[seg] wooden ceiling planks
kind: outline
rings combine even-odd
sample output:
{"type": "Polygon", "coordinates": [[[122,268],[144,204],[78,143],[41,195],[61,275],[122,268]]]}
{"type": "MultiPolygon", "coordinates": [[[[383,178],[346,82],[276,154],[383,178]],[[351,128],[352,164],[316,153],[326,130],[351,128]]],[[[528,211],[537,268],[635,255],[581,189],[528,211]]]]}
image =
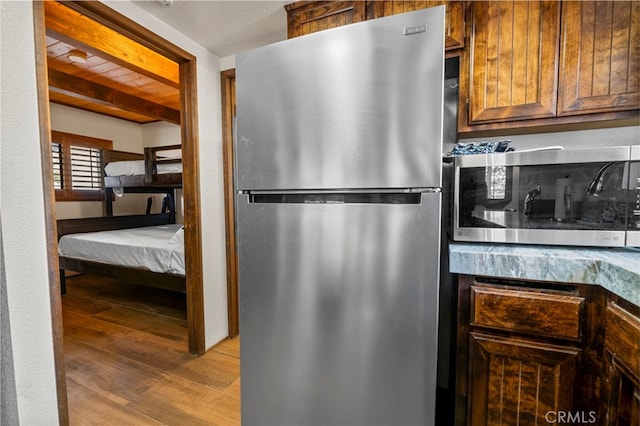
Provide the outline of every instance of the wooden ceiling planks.
{"type": "Polygon", "coordinates": [[[178,64],[55,1],[45,1],[45,19],[47,30],[47,50],[51,101],[139,123],[146,123],[160,120],[180,124],[180,97],[178,64]],[[72,62],[68,57],[69,52],[77,48],[87,53],[86,63],[72,62]]]}

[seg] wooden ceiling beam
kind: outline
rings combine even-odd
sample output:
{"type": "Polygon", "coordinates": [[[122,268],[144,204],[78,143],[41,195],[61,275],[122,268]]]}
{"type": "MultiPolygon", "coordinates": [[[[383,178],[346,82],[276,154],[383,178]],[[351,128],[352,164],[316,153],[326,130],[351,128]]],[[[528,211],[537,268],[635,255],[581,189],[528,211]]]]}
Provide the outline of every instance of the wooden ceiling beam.
{"type": "Polygon", "coordinates": [[[73,76],[53,69],[49,69],[49,89],[55,92],[67,94],[76,97],[123,109],[132,112],[152,117],[179,125],[180,123],[180,111],[158,104],[143,99],[112,88],[108,87],[73,76]]]}
{"type": "Polygon", "coordinates": [[[50,103],[61,105],[76,109],[90,112],[124,120],[139,124],[145,124],[159,121],[151,117],[141,115],[92,102],[93,103],[86,102],[81,105],[77,102],[81,99],[77,98],[71,98],[67,95],[59,93],[53,91],[49,91],[49,95],[50,103]]]}
{"type": "Polygon", "coordinates": [[[176,88],[180,88],[179,77],[179,65],[175,62],[158,53],[115,31],[55,1],[44,1],[47,34],[78,48],[82,49],[120,65],[162,82],[176,88]]]}

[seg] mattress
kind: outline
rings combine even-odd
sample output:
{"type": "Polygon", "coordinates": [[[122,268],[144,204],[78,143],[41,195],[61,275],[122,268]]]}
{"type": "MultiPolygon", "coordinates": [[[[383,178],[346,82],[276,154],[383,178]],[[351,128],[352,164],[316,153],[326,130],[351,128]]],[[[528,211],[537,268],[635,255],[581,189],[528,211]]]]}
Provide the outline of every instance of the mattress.
{"type": "MultiPolygon", "coordinates": [[[[105,174],[108,176],[122,176],[145,175],[145,160],[133,160],[131,161],[117,161],[108,163],[105,167],[105,174]]],[[[167,163],[165,164],[157,164],[157,174],[182,173],[182,163],[167,163]]]]}
{"type": "Polygon", "coordinates": [[[59,255],[66,257],[114,265],[147,269],[154,272],[185,275],[184,252],[184,245],[182,225],[176,224],[107,231],[63,235],[59,241],[59,255]]]}

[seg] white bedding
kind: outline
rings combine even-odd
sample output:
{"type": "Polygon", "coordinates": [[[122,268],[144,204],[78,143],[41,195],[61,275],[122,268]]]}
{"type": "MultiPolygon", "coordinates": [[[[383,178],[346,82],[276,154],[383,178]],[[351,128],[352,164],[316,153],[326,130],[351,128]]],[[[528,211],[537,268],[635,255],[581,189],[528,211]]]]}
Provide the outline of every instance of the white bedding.
{"type": "MultiPolygon", "coordinates": [[[[117,161],[108,163],[105,167],[105,172],[107,176],[122,176],[145,175],[145,164],[144,160],[133,160],[131,161],[117,161]]],[[[168,163],[166,164],[157,164],[157,174],[178,173],[182,172],[182,163],[168,163]]]]}
{"type": "Polygon", "coordinates": [[[141,267],[155,272],[185,275],[184,256],[184,242],[181,230],[182,224],[154,226],[130,229],[64,235],[59,242],[59,255],[67,257],[80,259],[115,265],[131,267],[141,267]]]}

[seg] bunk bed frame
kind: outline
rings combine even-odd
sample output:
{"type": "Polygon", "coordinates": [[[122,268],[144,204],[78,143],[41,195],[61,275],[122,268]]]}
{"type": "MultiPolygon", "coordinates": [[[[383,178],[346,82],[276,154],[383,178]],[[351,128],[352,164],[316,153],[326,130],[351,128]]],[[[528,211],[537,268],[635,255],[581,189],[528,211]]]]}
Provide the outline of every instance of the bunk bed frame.
{"type": "MultiPolygon", "coordinates": [[[[145,193],[154,194],[163,193],[167,195],[169,202],[167,209],[173,216],[171,223],[175,223],[175,190],[182,187],[182,173],[175,173],[157,174],[157,166],[161,164],[174,164],[181,163],[181,158],[174,158],[168,159],[158,158],[158,152],[181,149],[181,145],[170,145],[172,146],[153,147],[145,148],[143,154],[112,150],[103,150],[101,164],[103,171],[109,162],[145,160],[145,175],[121,176],[103,176],[104,196],[104,216],[113,216],[114,188],[122,188],[124,193],[145,193]]],[[[151,205],[147,204],[147,214],[150,210],[151,205]]]]}
{"type": "MultiPolygon", "coordinates": [[[[125,281],[134,284],[181,292],[186,292],[186,280],[184,276],[174,274],[153,272],[142,268],[136,268],[113,265],[73,258],[59,256],[61,288],[63,294],[66,294],[65,270],[107,277],[125,281]]],[[[58,238],[68,234],[136,228],[140,227],[169,224],[174,222],[170,213],[153,214],[103,217],[57,220],[57,226],[58,238]]]]}
{"type": "MultiPolygon", "coordinates": [[[[103,176],[104,192],[103,217],[57,220],[58,239],[67,234],[125,229],[176,223],[175,204],[175,190],[182,187],[182,173],[157,173],[157,166],[161,164],[180,163],[181,158],[158,158],[160,152],[181,149],[181,145],[145,148],[144,154],[110,150],[103,150],[101,163],[102,171],[108,162],[120,161],[145,160],[145,175],[123,176],[103,176]],[[151,202],[147,203],[146,215],[113,216],[114,188],[122,188],[124,193],[147,193],[152,194],[165,193],[166,197],[160,214],[150,214],[151,202]]],[[[59,256],[61,288],[63,295],[66,291],[65,270],[119,279],[135,284],[182,292],[186,292],[186,280],[184,276],[167,273],[159,273],[140,268],[124,267],[79,259],[59,256]]]]}
{"type": "Polygon", "coordinates": [[[178,164],[182,162],[181,158],[158,158],[158,153],[163,151],[180,150],[182,145],[170,145],[172,146],[150,147],[144,149],[144,154],[140,154],[121,151],[107,150],[103,150],[102,165],[104,171],[104,166],[110,162],[133,160],[144,160],[145,164],[145,171],[144,175],[127,176],[105,176],[104,181],[105,187],[157,187],[182,188],[182,173],[175,173],[157,174],[157,166],[163,164],[178,164]]]}

